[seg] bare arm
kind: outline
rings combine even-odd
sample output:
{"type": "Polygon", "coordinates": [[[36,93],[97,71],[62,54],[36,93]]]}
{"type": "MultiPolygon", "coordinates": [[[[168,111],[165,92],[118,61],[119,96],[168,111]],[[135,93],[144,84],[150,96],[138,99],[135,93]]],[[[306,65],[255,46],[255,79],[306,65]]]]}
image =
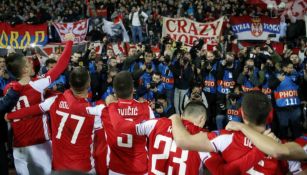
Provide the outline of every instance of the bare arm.
{"type": "Polygon", "coordinates": [[[172,120],[172,131],[174,139],[178,147],[182,148],[183,149],[199,151],[207,152],[211,152],[215,151],[209,140],[207,136],[207,133],[201,132],[197,134],[193,135],[192,135],[187,131],[182,122],[179,116],[173,115],[173,116],[169,118],[172,120]]]}

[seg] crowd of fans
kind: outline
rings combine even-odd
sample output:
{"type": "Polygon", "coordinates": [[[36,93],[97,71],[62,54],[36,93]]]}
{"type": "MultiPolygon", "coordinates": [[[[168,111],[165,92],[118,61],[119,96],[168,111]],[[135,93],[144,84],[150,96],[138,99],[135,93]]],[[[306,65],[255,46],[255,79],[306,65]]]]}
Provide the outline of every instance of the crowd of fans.
{"type": "MultiPolygon", "coordinates": [[[[107,19],[112,20],[121,14],[127,29],[133,34],[133,25],[131,11],[132,7],[146,14],[145,24],[140,23],[141,28],[140,32],[144,37],[137,35],[133,36],[133,42],[138,43],[135,48],[130,48],[127,55],[115,55],[112,49],[104,47],[101,55],[97,55],[93,45],[89,45],[86,51],[73,53],[69,69],[55,82],[48,89],[62,92],[69,87],[67,79],[71,70],[79,66],[84,66],[89,69],[91,77],[91,89],[89,89],[89,97],[92,101],[103,100],[109,95],[113,93],[112,80],[119,71],[126,70],[132,73],[135,85],[134,99],[149,101],[157,117],[167,117],[175,113],[181,113],[185,105],[192,100],[202,101],[207,108],[209,117],[206,127],[210,129],[223,129],[228,120],[242,121],[240,110],[241,97],[246,92],[252,90],[260,90],[271,98],[274,105],[271,119],[268,123],[280,138],[296,138],[303,133],[303,124],[306,119],[307,91],[307,76],[306,47],[307,41],[300,32],[285,35],[281,41],[285,43],[285,48],[282,54],[278,54],[272,46],[272,41],[269,39],[263,43],[258,43],[253,47],[243,47],[236,53],[232,52],[231,43],[236,40],[231,30],[231,26],[226,22],[223,33],[213,51],[206,50],[203,41],[197,41],[189,51],[179,42],[174,41],[168,37],[161,38],[162,25],[161,16],[186,17],[199,22],[206,22],[214,20],[222,16],[226,16],[226,20],[231,16],[249,15],[254,16],[264,15],[274,17],[279,16],[271,11],[247,5],[243,0],[221,0],[217,1],[203,0],[189,1],[185,0],[179,1],[151,1],[96,0],[90,8],[108,8],[107,19]],[[283,90],[294,92],[293,98],[286,102],[279,102],[275,93],[283,90]],[[160,54],[152,53],[151,47],[154,43],[160,46],[160,54]],[[299,48],[295,52],[292,48],[299,48]],[[291,132],[287,133],[289,127],[291,132]]],[[[0,21],[8,22],[14,25],[22,23],[33,24],[44,23],[50,21],[70,22],[89,17],[88,8],[85,2],[81,0],[37,0],[11,1],[5,0],[0,5],[0,21]]],[[[37,75],[44,74],[55,65],[58,55],[52,54],[51,58],[44,58],[38,54],[34,54],[33,61],[37,75]]],[[[11,79],[5,67],[5,58],[0,58],[0,84],[2,90],[11,79]]],[[[106,36],[101,30],[95,28],[89,35],[92,39],[99,40],[107,45],[109,41],[106,36]]],[[[291,26],[291,20],[286,15],[286,28],[291,26]]]]}
{"type": "Polygon", "coordinates": [[[49,0],[45,1],[41,0],[31,0],[19,1],[15,0],[11,1],[5,0],[0,4],[0,8],[2,12],[0,16],[0,21],[10,22],[13,25],[24,23],[29,24],[39,24],[52,21],[57,22],[72,22],[86,17],[86,13],[87,7],[85,1],[79,0],[74,1],[72,0],[49,0]]]}

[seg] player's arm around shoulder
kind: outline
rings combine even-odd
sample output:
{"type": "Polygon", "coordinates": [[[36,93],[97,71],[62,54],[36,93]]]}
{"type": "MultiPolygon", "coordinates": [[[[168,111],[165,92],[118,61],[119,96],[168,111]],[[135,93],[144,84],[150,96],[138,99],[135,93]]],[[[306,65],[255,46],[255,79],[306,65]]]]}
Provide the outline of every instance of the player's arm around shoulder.
{"type": "Polygon", "coordinates": [[[214,152],[215,150],[208,138],[206,132],[199,132],[198,134],[192,135],[190,134],[184,126],[179,115],[175,114],[170,117],[170,118],[172,121],[172,131],[174,139],[178,147],[179,147],[186,150],[190,150],[208,152],[214,152]]]}
{"type": "Polygon", "coordinates": [[[284,143],[284,144],[280,143],[279,139],[269,130],[266,131],[262,134],[256,131],[250,127],[245,124],[240,123],[236,122],[229,122],[227,126],[226,127],[227,130],[240,131],[253,142],[253,144],[263,152],[268,155],[272,156],[273,158],[280,159],[304,160],[306,160],[307,159],[307,155],[303,148],[300,147],[297,143],[293,142],[284,143]]]}

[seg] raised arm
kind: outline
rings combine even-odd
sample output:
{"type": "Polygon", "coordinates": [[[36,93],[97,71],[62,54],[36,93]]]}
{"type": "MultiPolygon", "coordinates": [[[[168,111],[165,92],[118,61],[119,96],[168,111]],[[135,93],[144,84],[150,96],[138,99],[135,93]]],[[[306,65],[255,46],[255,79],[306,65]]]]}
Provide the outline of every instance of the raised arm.
{"type": "Polygon", "coordinates": [[[51,69],[51,70],[46,73],[46,77],[50,76],[50,81],[52,82],[56,80],[64,71],[67,67],[69,63],[72,51],[72,49],[73,41],[68,41],[65,46],[65,48],[63,52],[57,62],[54,68],[51,69]]]}
{"type": "Polygon", "coordinates": [[[236,130],[236,131],[240,130],[247,137],[251,140],[256,147],[266,154],[271,156],[277,159],[299,160],[305,160],[307,159],[307,155],[303,148],[298,145],[297,143],[293,142],[289,142],[284,144],[280,143],[279,143],[270,137],[262,134],[254,130],[250,127],[242,123],[232,121],[231,120],[226,127],[226,129],[231,130],[236,130]]]}
{"type": "Polygon", "coordinates": [[[43,102],[39,104],[34,105],[27,108],[23,108],[17,111],[6,114],[8,115],[4,118],[8,121],[16,119],[21,119],[26,117],[39,116],[39,114],[41,114],[50,110],[50,108],[56,98],[56,96],[55,96],[47,99],[43,102]]]}
{"type": "Polygon", "coordinates": [[[192,135],[187,131],[182,122],[180,117],[175,114],[176,115],[172,115],[170,118],[172,121],[172,131],[174,139],[178,147],[182,148],[182,149],[198,151],[209,152],[214,152],[215,150],[209,140],[207,136],[207,133],[201,132],[197,134],[193,135],[192,135]]]}

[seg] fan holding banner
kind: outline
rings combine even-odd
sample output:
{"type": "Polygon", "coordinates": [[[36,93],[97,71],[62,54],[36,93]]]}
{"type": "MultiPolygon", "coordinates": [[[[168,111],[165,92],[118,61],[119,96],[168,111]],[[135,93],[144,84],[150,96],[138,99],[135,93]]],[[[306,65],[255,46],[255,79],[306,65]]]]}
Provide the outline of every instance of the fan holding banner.
{"type": "Polygon", "coordinates": [[[53,23],[53,24],[57,31],[61,39],[61,42],[65,42],[65,35],[69,33],[71,33],[75,35],[74,43],[79,43],[85,41],[86,36],[88,31],[89,21],[88,19],[84,19],[75,22],[65,23],[53,23]]]}

